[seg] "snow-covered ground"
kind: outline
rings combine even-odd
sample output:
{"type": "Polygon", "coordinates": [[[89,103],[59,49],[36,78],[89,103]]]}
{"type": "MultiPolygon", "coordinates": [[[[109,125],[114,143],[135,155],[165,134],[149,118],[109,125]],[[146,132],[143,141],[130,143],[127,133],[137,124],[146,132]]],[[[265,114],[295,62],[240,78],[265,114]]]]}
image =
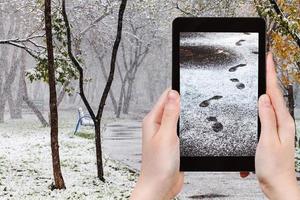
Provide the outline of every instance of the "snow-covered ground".
{"type": "Polygon", "coordinates": [[[103,183],[96,178],[95,151],[94,139],[86,139],[73,135],[77,115],[76,112],[69,114],[63,114],[60,118],[60,131],[59,135],[60,145],[62,171],[67,189],[60,191],[52,191],[49,189],[52,182],[52,172],[49,128],[41,128],[39,122],[31,115],[26,115],[23,120],[9,120],[4,124],[0,124],[0,199],[28,200],[43,199],[90,199],[128,199],[136,178],[136,174],[124,165],[116,161],[111,160],[106,155],[105,164],[105,173],[106,183],[103,183]]]}
{"type": "Polygon", "coordinates": [[[182,97],[181,122],[181,151],[183,156],[254,156],[257,140],[257,101],[258,97],[257,93],[258,61],[258,34],[254,33],[206,33],[198,34],[183,35],[181,42],[181,57],[180,82],[180,90],[182,97]]]}
{"type": "MultiPolygon", "coordinates": [[[[192,199],[215,199],[238,200],[242,199],[245,200],[252,200],[254,199],[259,200],[264,199],[255,176],[253,174],[249,177],[245,179],[241,179],[238,173],[222,173],[200,172],[185,172],[185,183],[183,189],[179,196],[179,200],[192,199]]],[[[124,163],[137,170],[140,170],[141,158],[141,121],[133,120],[122,120],[110,123],[105,127],[104,141],[103,145],[106,153],[108,153],[111,158],[119,160],[124,163]],[[112,146],[116,148],[109,148],[112,146]]]]}
{"type": "MultiPolygon", "coordinates": [[[[26,115],[22,121],[14,120],[0,125],[0,199],[7,200],[11,199],[16,200],[57,199],[61,200],[70,199],[86,199],[90,200],[99,199],[109,200],[110,199],[128,199],[136,178],[134,171],[140,170],[141,152],[141,120],[130,120],[106,121],[106,127],[104,128],[103,143],[104,154],[107,154],[105,161],[105,177],[108,182],[104,184],[95,177],[96,173],[95,160],[94,143],[94,139],[87,139],[73,135],[74,128],[77,116],[76,111],[73,113],[61,113],[60,118],[60,146],[63,175],[66,183],[67,189],[62,191],[51,191],[49,188],[52,182],[52,174],[49,138],[49,128],[41,128],[34,116],[30,115],[26,115]]],[[[185,173],[185,184],[183,190],[179,196],[180,200],[189,199],[224,199],[228,200],[247,199],[264,199],[254,174],[247,178],[242,180],[237,173],[206,173],[185,173]]],[[[88,138],[92,138],[93,132],[92,128],[85,127],[81,129],[79,134],[88,138]]]]}

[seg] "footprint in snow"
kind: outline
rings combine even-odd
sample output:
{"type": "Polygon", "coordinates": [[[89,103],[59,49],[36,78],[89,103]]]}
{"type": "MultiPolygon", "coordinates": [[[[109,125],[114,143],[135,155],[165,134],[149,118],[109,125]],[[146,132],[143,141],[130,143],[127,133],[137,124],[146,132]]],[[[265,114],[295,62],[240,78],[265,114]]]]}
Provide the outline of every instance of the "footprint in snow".
{"type": "Polygon", "coordinates": [[[245,87],[246,86],[242,83],[239,83],[235,86],[239,89],[244,89],[245,87]]]}
{"type": "Polygon", "coordinates": [[[206,118],[209,122],[215,122],[212,124],[212,128],[214,132],[219,132],[223,130],[223,124],[219,122],[218,121],[216,117],[211,116],[206,118]]]}
{"type": "Polygon", "coordinates": [[[243,67],[244,67],[248,64],[240,64],[238,65],[237,65],[233,67],[232,66],[229,70],[229,72],[235,72],[238,68],[243,67]]]}
{"type": "Polygon", "coordinates": [[[230,81],[235,82],[239,82],[239,79],[235,78],[231,78],[233,79],[230,79],[230,81]]]}
{"type": "Polygon", "coordinates": [[[208,107],[209,106],[211,101],[214,100],[218,100],[223,98],[223,96],[219,96],[217,95],[213,97],[204,101],[199,104],[200,107],[208,107]]]}
{"type": "Polygon", "coordinates": [[[243,42],[244,42],[246,41],[242,39],[235,43],[236,45],[237,46],[241,46],[243,42]]]}
{"type": "Polygon", "coordinates": [[[239,90],[240,88],[240,90],[245,88],[245,84],[244,84],[239,81],[240,80],[236,78],[233,78],[229,80],[235,83],[237,83],[236,86],[239,90]]]}
{"type": "Polygon", "coordinates": [[[217,122],[217,118],[215,117],[210,116],[210,117],[205,118],[210,122],[217,122]]]}
{"type": "Polygon", "coordinates": [[[217,122],[213,124],[212,127],[213,131],[215,132],[219,132],[223,130],[223,126],[222,123],[218,122],[217,122]]]}
{"type": "Polygon", "coordinates": [[[236,83],[238,83],[236,85],[237,89],[241,89],[239,90],[245,89],[246,85],[245,87],[245,84],[240,82],[239,79],[235,78],[230,79],[231,82],[236,83]]]}

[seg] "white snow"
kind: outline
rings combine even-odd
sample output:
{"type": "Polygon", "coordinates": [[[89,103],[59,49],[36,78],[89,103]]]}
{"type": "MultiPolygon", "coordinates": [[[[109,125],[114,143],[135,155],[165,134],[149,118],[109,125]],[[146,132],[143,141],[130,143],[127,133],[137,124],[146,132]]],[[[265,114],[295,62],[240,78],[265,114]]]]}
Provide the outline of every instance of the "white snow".
{"type": "Polygon", "coordinates": [[[210,66],[198,66],[185,63],[181,65],[180,74],[182,102],[181,123],[181,131],[182,153],[186,156],[198,156],[203,155],[208,156],[229,156],[253,156],[255,152],[257,137],[257,103],[258,97],[257,93],[258,81],[258,55],[251,52],[257,51],[258,45],[258,33],[252,33],[249,35],[242,33],[208,33],[203,34],[199,37],[194,36],[190,38],[186,37],[181,40],[181,46],[213,46],[230,50],[238,55],[238,59],[233,61],[232,63],[210,64],[210,66]],[[211,127],[213,123],[208,122],[206,118],[211,116],[217,118],[218,122],[222,123],[225,128],[216,134],[211,127]],[[223,96],[218,100],[212,100],[210,105],[206,108],[202,108],[198,105],[203,101],[217,95],[223,96]],[[237,89],[235,82],[229,80],[235,78],[245,85],[244,89],[237,89]],[[234,72],[229,72],[230,68],[242,63],[248,66],[239,68],[234,72]],[[235,45],[239,40],[245,40],[240,47],[235,45]]]}
{"type": "MultiPolygon", "coordinates": [[[[128,199],[136,178],[136,174],[128,170],[127,166],[112,160],[105,156],[105,173],[106,183],[103,183],[96,178],[95,151],[94,140],[82,138],[73,135],[77,115],[75,110],[75,113],[60,116],[61,121],[59,134],[62,172],[66,185],[67,189],[59,191],[58,190],[52,191],[49,188],[52,182],[52,171],[49,128],[41,128],[39,123],[33,115],[25,115],[23,120],[9,120],[4,124],[0,124],[0,199],[32,200],[41,199],[128,199]]],[[[82,130],[87,131],[93,132],[91,130],[82,130]]]]}

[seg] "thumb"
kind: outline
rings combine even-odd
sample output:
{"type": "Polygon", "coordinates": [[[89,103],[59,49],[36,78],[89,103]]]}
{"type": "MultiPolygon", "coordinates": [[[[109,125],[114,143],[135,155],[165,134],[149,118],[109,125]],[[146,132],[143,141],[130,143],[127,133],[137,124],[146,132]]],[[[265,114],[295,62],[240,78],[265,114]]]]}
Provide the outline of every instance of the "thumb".
{"type": "Polygon", "coordinates": [[[259,115],[261,123],[261,132],[260,141],[259,143],[269,144],[273,144],[280,140],[277,132],[277,128],[276,117],[275,112],[271,103],[270,97],[267,95],[262,95],[259,100],[259,115]]]}
{"type": "Polygon", "coordinates": [[[168,94],[167,101],[166,101],[163,113],[161,124],[161,129],[164,133],[165,134],[173,134],[174,132],[177,133],[177,125],[179,116],[180,108],[180,97],[177,91],[171,90],[168,94]]]}

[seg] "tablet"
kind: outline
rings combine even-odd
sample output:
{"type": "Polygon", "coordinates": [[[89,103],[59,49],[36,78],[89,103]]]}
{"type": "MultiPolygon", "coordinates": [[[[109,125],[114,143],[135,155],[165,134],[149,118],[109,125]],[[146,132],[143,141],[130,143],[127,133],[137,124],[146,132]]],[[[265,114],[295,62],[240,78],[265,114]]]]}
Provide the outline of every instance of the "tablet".
{"type": "Polygon", "coordinates": [[[265,39],[265,21],[260,18],[176,18],[173,23],[173,74],[172,83],[173,89],[178,91],[181,96],[181,111],[178,126],[178,133],[180,140],[180,171],[254,171],[254,158],[260,133],[260,123],[258,115],[258,103],[259,96],[265,93],[266,88],[265,39]]]}

